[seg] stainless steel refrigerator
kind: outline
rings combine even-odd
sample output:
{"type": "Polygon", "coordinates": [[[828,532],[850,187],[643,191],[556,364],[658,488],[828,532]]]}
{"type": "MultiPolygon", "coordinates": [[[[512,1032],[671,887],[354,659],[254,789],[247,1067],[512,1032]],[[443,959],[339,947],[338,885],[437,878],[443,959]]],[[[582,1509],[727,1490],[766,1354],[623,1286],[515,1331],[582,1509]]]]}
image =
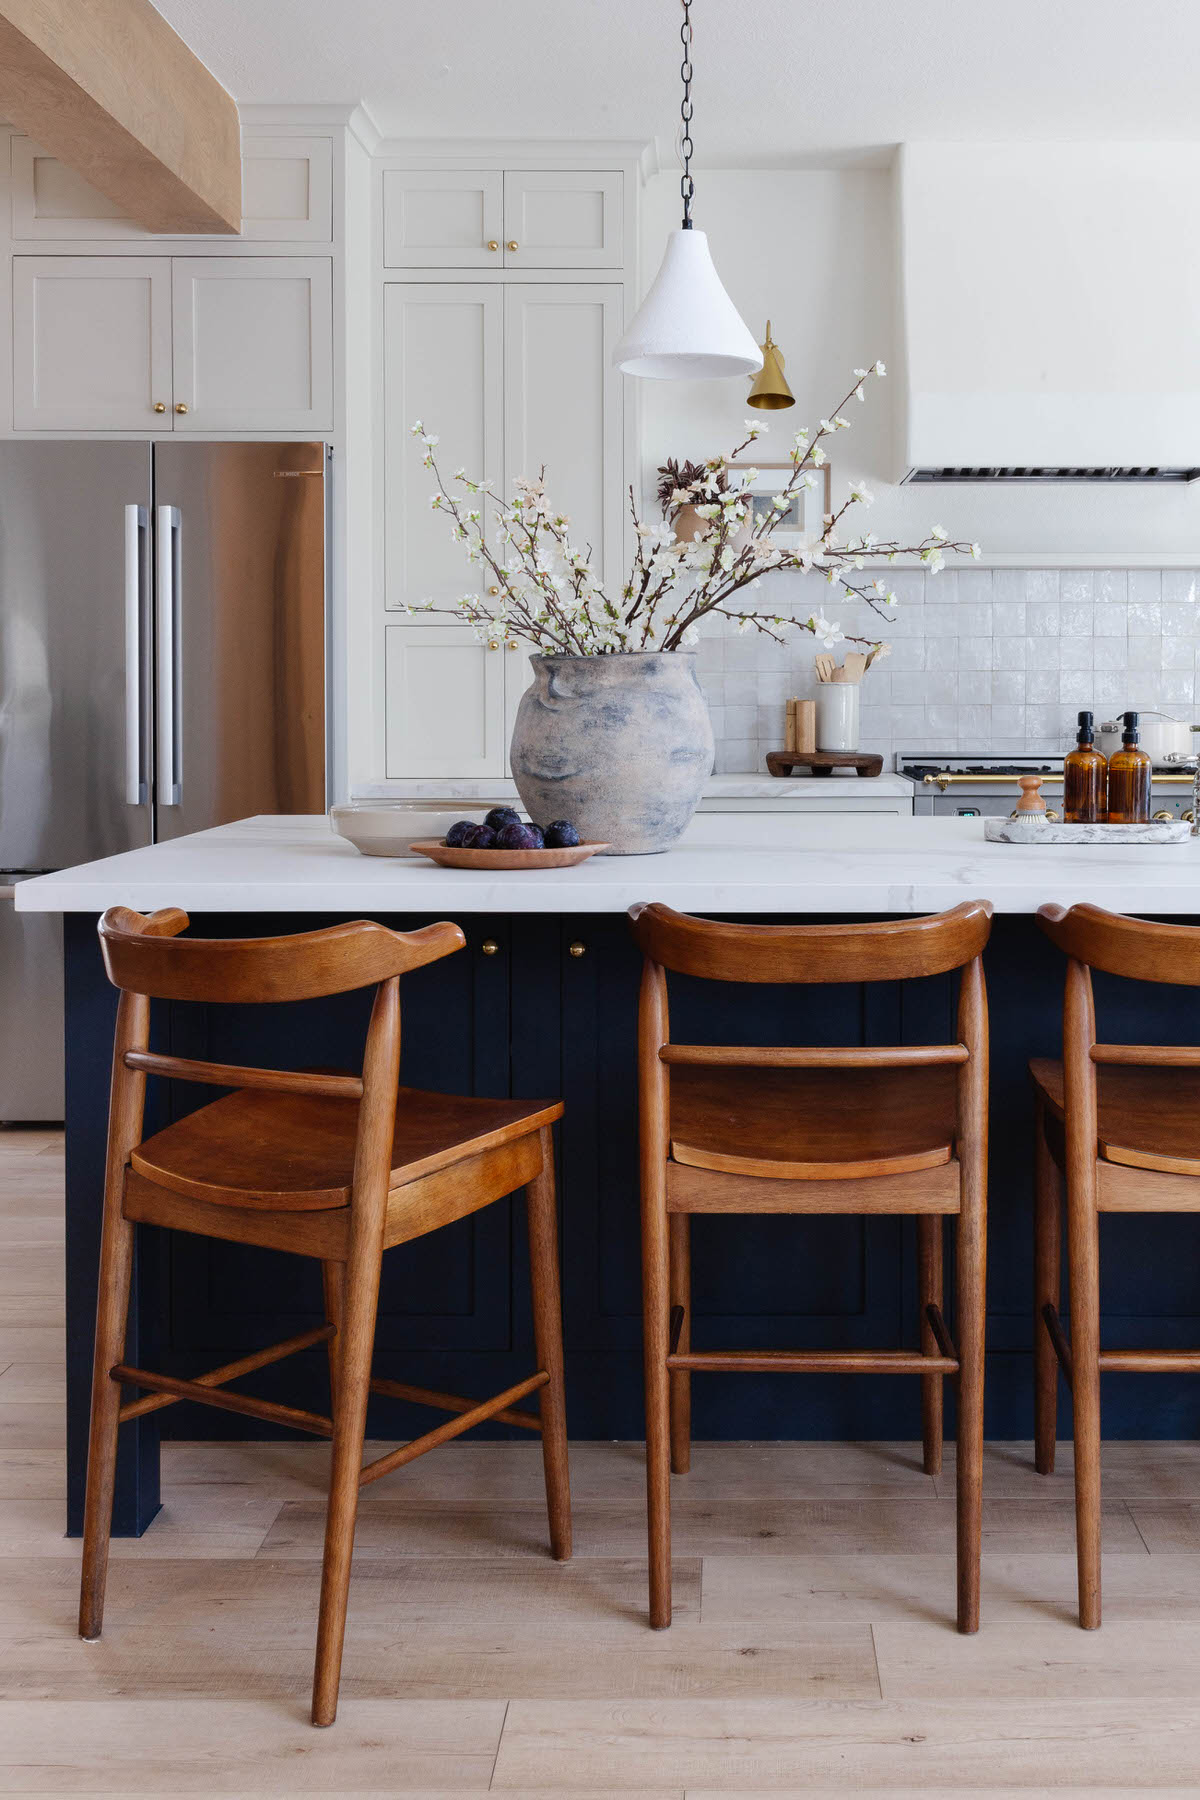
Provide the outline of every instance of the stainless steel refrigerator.
{"type": "Polygon", "coordinates": [[[0,1121],[62,1117],[61,928],[53,917],[14,912],[10,888],[27,875],[81,863],[249,815],[323,811],[326,785],[325,446],[319,443],[8,442],[0,444],[0,895],[0,1121]]]}

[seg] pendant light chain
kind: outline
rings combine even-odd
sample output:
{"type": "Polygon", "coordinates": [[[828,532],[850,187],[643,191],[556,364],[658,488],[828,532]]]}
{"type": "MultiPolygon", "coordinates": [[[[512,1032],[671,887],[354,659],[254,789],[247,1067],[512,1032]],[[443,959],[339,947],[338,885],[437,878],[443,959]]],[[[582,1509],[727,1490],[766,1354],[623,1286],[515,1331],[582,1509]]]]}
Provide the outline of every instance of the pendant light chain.
{"type": "Polygon", "coordinates": [[[694,193],[694,182],[690,172],[690,160],[694,149],[690,128],[693,112],[691,89],[693,70],[691,58],[692,30],[690,14],[690,0],[682,0],[684,17],[680,33],[683,50],[683,58],[680,69],[683,91],[680,113],[682,126],[680,148],[683,170],[680,185],[680,190],[683,203],[683,229],[692,230],[691,203],[694,193]]]}

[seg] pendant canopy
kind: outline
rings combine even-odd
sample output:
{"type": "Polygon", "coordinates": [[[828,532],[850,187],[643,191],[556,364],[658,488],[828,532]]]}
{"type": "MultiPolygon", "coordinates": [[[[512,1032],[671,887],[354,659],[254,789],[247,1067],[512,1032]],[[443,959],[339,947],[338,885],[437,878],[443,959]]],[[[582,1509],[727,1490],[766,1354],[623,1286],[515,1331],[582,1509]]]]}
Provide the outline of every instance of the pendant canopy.
{"type": "Polygon", "coordinates": [[[763,367],[763,355],[721,283],[710,255],[706,232],[682,228],[669,234],[662,264],[633,321],[612,354],[615,365],[629,375],[658,379],[703,379],[754,374],[763,367]]]}

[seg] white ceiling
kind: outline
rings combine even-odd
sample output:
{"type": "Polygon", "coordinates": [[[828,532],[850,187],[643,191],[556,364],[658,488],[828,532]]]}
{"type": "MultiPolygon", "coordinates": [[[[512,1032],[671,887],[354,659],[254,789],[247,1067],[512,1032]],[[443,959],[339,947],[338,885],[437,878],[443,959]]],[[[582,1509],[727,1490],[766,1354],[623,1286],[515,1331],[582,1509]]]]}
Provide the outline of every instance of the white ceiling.
{"type": "MultiPolygon", "coordinates": [[[[910,139],[1182,139],[1200,137],[1195,71],[1200,64],[1200,0],[805,0],[693,0],[697,162],[736,167],[851,157],[910,139]]],[[[240,102],[343,103],[364,100],[388,136],[657,138],[670,156],[678,102],[680,0],[157,0],[158,8],[240,102]]]]}

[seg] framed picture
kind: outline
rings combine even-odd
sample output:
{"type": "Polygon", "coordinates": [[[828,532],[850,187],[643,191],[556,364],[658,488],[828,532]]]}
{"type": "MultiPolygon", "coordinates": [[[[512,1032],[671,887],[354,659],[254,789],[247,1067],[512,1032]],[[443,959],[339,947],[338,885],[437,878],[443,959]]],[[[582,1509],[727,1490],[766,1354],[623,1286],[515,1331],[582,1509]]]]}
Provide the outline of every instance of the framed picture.
{"type": "MultiPolygon", "coordinates": [[[[803,536],[819,535],[823,528],[824,516],[832,511],[832,481],[831,466],[828,462],[814,472],[819,477],[814,488],[800,488],[789,497],[789,509],[772,534],[773,539],[784,549],[803,536]]],[[[774,508],[773,501],[786,487],[794,466],[791,462],[750,462],[748,458],[744,463],[732,462],[729,467],[752,466],[758,471],[750,490],[752,521],[755,525],[774,508]]]]}

